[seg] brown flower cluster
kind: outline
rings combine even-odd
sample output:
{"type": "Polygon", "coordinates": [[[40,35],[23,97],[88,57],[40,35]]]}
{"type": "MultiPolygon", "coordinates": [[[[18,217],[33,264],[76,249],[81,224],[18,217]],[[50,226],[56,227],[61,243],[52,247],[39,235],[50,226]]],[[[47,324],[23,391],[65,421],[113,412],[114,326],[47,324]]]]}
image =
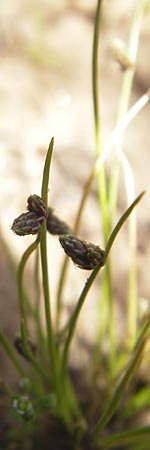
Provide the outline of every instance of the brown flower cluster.
{"type": "Polygon", "coordinates": [[[105,260],[105,252],[99,246],[92,243],[88,243],[74,236],[72,231],[70,227],[63,221],[58,218],[54,213],[52,208],[47,208],[42,198],[35,194],[34,195],[30,195],[27,201],[27,212],[22,214],[17,218],[14,221],[11,228],[15,233],[21,236],[32,234],[32,235],[40,233],[42,223],[45,218],[46,221],[47,231],[54,235],[58,235],[60,243],[66,253],[79,268],[87,270],[91,270],[95,268],[104,266],[105,260]]]}

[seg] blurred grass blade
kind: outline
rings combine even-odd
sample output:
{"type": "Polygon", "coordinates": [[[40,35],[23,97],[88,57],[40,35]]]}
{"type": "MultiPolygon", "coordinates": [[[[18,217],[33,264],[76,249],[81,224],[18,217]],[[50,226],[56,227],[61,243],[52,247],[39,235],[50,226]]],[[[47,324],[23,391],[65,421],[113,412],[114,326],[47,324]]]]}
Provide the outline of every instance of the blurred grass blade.
{"type": "Polygon", "coordinates": [[[123,376],[122,377],[116,388],[112,397],[104,413],[98,422],[94,430],[93,434],[93,438],[97,438],[99,434],[108,423],[114,414],[119,404],[122,399],[125,392],[127,386],[135,371],[139,365],[143,357],[144,349],[147,340],[149,336],[150,330],[150,324],[149,317],[146,321],[141,333],[134,348],[130,359],[126,369],[123,376]]]}
{"type": "MultiPolygon", "coordinates": [[[[100,440],[100,444],[102,449],[105,450],[105,448],[108,450],[108,449],[112,449],[117,450],[117,448],[121,446],[121,448],[125,447],[128,448],[127,445],[134,444],[134,449],[138,448],[140,447],[136,446],[136,441],[138,445],[141,440],[142,443],[144,439],[145,446],[147,442],[147,444],[148,444],[150,437],[150,426],[145,426],[147,427],[138,428],[132,429],[134,430],[125,431],[111,435],[105,438],[100,440]]],[[[146,449],[147,448],[148,450],[148,446],[144,448],[146,449]]]]}

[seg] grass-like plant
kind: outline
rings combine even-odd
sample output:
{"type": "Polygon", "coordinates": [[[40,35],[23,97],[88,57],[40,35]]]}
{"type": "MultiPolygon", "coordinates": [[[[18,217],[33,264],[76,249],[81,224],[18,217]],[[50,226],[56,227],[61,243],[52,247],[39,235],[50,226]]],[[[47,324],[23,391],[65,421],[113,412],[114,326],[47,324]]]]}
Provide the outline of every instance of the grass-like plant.
{"type": "MultiPolygon", "coordinates": [[[[139,366],[144,362],[148,371],[148,358],[146,350],[149,344],[150,328],[150,313],[149,309],[140,323],[138,319],[136,259],[136,223],[134,211],[146,191],[142,191],[135,199],[133,172],[123,152],[123,135],[128,124],[148,101],[150,92],[145,93],[132,108],[128,110],[129,99],[133,80],[141,22],[146,2],[138,0],[130,36],[123,81],[117,124],[107,145],[102,151],[98,83],[98,49],[101,11],[102,2],[98,0],[97,6],[94,31],[92,72],[93,76],[93,96],[96,144],[96,159],[84,189],[74,226],[71,230],[66,223],[62,222],[48,205],[48,196],[49,176],[54,143],[54,138],[51,139],[44,164],[41,196],[34,194],[27,199],[27,211],[14,220],[11,228],[18,236],[35,235],[36,239],[27,249],[23,255],[18,268],[17,275],[20,318],[20,333],[15,338],[15,350],[1,330],[0,341],[18,373],[22,392],[13,392],[4,380],[0,383],[10,399],[10,408],[14,412],[18,432],[32,437],[28,448],[34,448],[34,430],[36,430],[38,418],[41,414],[48,418],[48,424],[56,422],[61,436],[63,424],[68,441],[59,443],[59,449],[83,449],[96,450],[132,448],[133,443],[137,450],[147,450],[150,436],[150,426],[136,426],[137,415],[149,406],[150,391],[148,383],[143,383],[141,389],[136,388],[140,379],[139,366]],[[90,405],[85,409],[79,395],[69,363],[70,350],[76,331],[76,325],[89,292],[102,268],[101,287],[101,305],[99,309],[97,340],[94,353],[91,359],[90,384],[88,388],[93,391],[90,405]],[[115,332],[113,283],[111,274],[110,253],[115,240],[119,238],[119,231],[127,220],[129,225],[130,260],[128,294],[128,322],[126,334],[128,345],[120,349],[115,332]],[[88,243],[78,237],[80,221],[94,178],[97,177],[98,193],[104,240],[104,249],[92,243],[88,243]],[[67,269],[70,258],[82,270],[91,271],[77,301],[76,305],[65,326],[61,327],[62,300],[67,278],[67,269]],[[56,320],[52,317],[47,254],[47,232],[58,236],[61,245],[66,254],[58,283],[56,320]],[[31,304],[30,297],[24,282],[24,270],[30,256],[36,250],[36,305],[31,304]],[[121,165],[124,170],[128,203],[125,211],[114,227],[118,189],[118,182],[121,165]],[[38,260],[40,255],[41,261],[43,299],[44,299],[46,331],[42,327],[40,316],[40,289],[38,260]],[[105,162],[110,151],[115,148],[116,155],[109,179],[106,184],[105,162]],[[37,341],[35,345],[31,340],[28,320],[27,305],[30,310],[36,329],[37,341]],[[103,345],[107,334],[108,347],[107,357],[103,353],[103,345]],[[17,355],[16,350],[21,354],[26,363],[17,355]],[[24,423],[24,428],[20,423],[20,418],[24,423]],[[98,377],[100,371],[102,380],[98,377]]],[[[51,442],[52,427],[50,427],[49,440],[51,442]]]]}

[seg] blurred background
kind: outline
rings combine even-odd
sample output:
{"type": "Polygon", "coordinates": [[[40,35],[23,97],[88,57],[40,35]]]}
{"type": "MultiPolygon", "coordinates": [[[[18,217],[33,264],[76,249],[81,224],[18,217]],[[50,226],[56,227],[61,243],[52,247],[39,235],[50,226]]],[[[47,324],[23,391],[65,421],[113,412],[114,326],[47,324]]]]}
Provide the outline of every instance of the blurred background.
{"type": "MultiPolygon", "coordinates": [[[[50,139],[54,135],[55,141],[50,180],[49,202],[59,216],[71,226],[73,225],[85,182],[90,172],[95,156],[95,145],[92,91],[92,71],[91,64],[94,20],[97,0],[1,0],[0,5],[0,183],[0,232],[17,262],[32,238],[14,236],[10,229],[13,219],[26,210],[26,199],[31,194],[40,194],[42,174],[45,156],[50,139]]],[[[99,57],[99,74],[101,109],[102,143],[106,144],[116,123],[123,72],[113,56],[112,48],[117,39],[127,43],[136,0],[103,0],[99,57]]],[[[149,176],[150,160],[149,150],[150,146],[150,108],[148,104],[130,125],[125,136],[124,149],[133,169],[136,196],[141,190],[150,188],[149,176]]],[[[2,243],[0,249],[0,315],[3,328],[11,337],[18,327],[17,298],[16,285],[11,273],[2,243]]],[[[150,229],[150,202],[148,194],[138,208],[138,251],[139,295],[148,301],[150,291],[149,271],[150,229]]],[[[131,101],[132,105],[150,86],[150,63],[149,53],[150,31],[150,1],[147,5],[142,25],[131,101]]],[[[103,245],[100,214],[97,205],[97,194],[95,182],[83,216],[79,237],[103,245]]],[[[125,284],[125,277],[128,263],[127,235],[122,231],[114,255],[116,263],[115,268],[115,292],[118,300],[125,284]]],[[[66,310],[75,303],[88,274],[71,265],[64,302],[66,310]]],[[[63,252],[56,237],[49,237],[50,279],[53,300],[54,304],[60,265],[63,258],[63,252]]],[[[82,313],[82,336],[87,336],[90,343],[93,338],[93,332],[97,310],[97,295],[92,290],[82,313]]],[[[126,196],[123,183],[119,194],[118,217],[126,206],[126,196]]],[[[32,280],[33,260],[26,273],[32,289],[32,280]]]]}

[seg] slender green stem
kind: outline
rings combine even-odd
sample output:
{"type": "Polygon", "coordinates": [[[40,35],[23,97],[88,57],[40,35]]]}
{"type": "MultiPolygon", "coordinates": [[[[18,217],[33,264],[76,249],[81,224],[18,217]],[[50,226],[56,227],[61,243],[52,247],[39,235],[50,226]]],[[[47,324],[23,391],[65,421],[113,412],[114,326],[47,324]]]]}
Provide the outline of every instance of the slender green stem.
{"type": "Polygon", "coordinates": [[[0,341],[3,346],[4,349],[7,354],[20,375],[24,377],[26,374],[26,373],[16,356],[16,355],[13,349],[10,345],[6,337],[2,332],[0,329],[0,341]]]}
{"type": "MultiPolygon", "coordinates": [[[[105,262],[107,259],[111,249],[114,242],[121,228],[135,207],[140,201],[145,194],[144,190],[133,202],[121,217],[119,221],[118,221],[109,238],[106,245],[105,252],[105,262]]],[[[111,314],[113,314],[111,307],[111,303],[109,309],[110,316],[109,327],[109,333],[111,340],[111,358],[110,362],[112,366],[114,359],[114,349],[115,345],[114,340],[113,318],[113,316],[111,319],[111,314]]],[[[109,280],[109,276],[107,281],[106,279],[106,289],[111,288],[111,286],[107,285],[109,280]]],[[[134,280],[133,278],[133,285],[129,288],[135,290],[134,280]]],[[[133,266],[132,271],[134,268],[133,266]]]]}
{"type": "Polygon", "coordinates": [[[105,249],[105,260],[107,259],[110,252],[112,246],[122,226],[127,219],[130,215],[132,211],[135,207],[140,201],[144,195],[145,195],[146,191],[143,191],[133,202],[121,217],[119,221],[118,221],[109,238],[105,249]]]}
{"type": "MultiPolygon", "coordinates": [[[[49,352],[50,362],[52,374],[52,378],[55,384],[57,384],[57,360],[55,343],[54,338],[54,334],[52,324],[51,314],[50,301],[49,283],[48,270],[47,245],[46,232],[46,220],[44,220],[41,229],[41,235],[40,246],[41,254],[42,276],[44,298],[45,314],[47,330],[47,341],[49,352]]],[[[49,176],[51,160],[53,150],[54,140],[52,137],[47,153],[43,173],[43,179],[42,184],[41,195],[47,207],[48,197],[48,190],[49,176]]]]}
{"type": "Polygon", "coordinates": [[[41,294],[40,290],[39,269],[39,254],[38,247],[36,252],[35,267],[35,306],[34,317],[36,325],[37,337],[38,347],[40,351],[40,355],[43,361],[44,361],[45,352],[46,346],[46,341],[43,328],[42,325],[40,310],[40,294],[41,294]]]}
{"type": "Polygon", "coordinates": [[[101,349],[102,349],[101,345],[106,334],[109,336],[110,351],[109,354],[109,361],[108,361],[111,372],[115,364],[116,348],[116,339],[114,325],[114,308],[113,304],[114,302],[112,289],[111,276],[111,263],[110,259],[106,262],[105,271],[103,275],[101,290],[100,305],[100,313],[98,319],[97,337],[96,342],[95,352],[94,359],[95,364],[94,367],[94,372],[96,373],[100,363],[101,353],[101,349]]]}
{"type": "Polygon", "coordinates": [[[25,300],[23,288],[23,275],[25,267],[25,265],[28,259],[31,254],[37,247],[40,241],[41,234],[39,233],[35,240],[27,249],[24,253],[21,260],[18,271],[18,284],[19,300],[20,304],[21,322],[21,334],[23,345],[23,346],[25,353],[32,364],[33,366],[40,375],[46,379],[46,381],[49,381],[49,378],[47,374],[40,366],[37,362],[32,353],[28,344],[28,334],[27,319],[25,303],[25,300]]]}
{"type": "MultiPolygon", "coordinates": [[[[11,254],[11,250],[8,246],[1,234],[0,237],[0,242],[1,242],[8,260],[9,265],[12,273],[16,280],[17,274],[17,265],[12,253],[11,254]]],[[[36,318],[36,311],[31,301],[29,294],[26,289],[26,287],[25,285],[23,290],[24,292],[24,301],[27,306],[28,309],[30,313],[33,317],[35,320],[36,318]]]]}
{"type": "Polygon", "coordinates": [[[46,157],[43,173],[42,187],[41,190],[41,196],[43,199],[46,205],[47,205],[48,201],[48,187],[49,179],[50,167],[52,155],[54,143],[54,138],[52,138],[49,145],[46,157]]]}
{"type": "Polygon", "coordinates": [[[36,239],[27,249],[24,253],[20,262],[18,270],[18,291],[20,310],[21,318],[24,322],[26,330],[26,335],[28,334],[27,327],[27,318],[26,313],[25,300],[23,286],[23,276],[25,265],[28,259],[32,252],[36,249],[38,244],[40,240],[40,235],[39,233],[36,239]]]}
{"type": "MultiPolygon", "coordinates": [[[[131,94],[136,65],[136,62],[141,26],[147,0],[138,0],[136,3],[135,10],[131,24],[129,40],[127,50],[127,57],[132,63],[124,72],[123,77],[120,98],[117,122],[121,120],[123,116],[125,116],[129,107],[129,103],[131,94]]],[[[137,282],[136,278],[137,274],[136,265],[136,221],[134,215],[131,216],[129,226],[129,247],[130,251],[129,268],[128,304],[128,333],[132,345],[135,337],[137,322],[137,282]]],[[[110,216],[113,224],[116,208],[117,196],[119,179],[120,165],[120,159],[116,157],[111,172],[109,186],[109,204],[110,216]]],[[[118,141],[115,147],[116,155],[120,156],[123,148],[124,132],[118,137],[118,141]]],[[[130,202],[133,194],[130,190],[129,180],[126,173],[125,178],[127,195],[130,202]]]]}
{"type": "Polygon", "coordinates": [[[108,318],[109,314],[108,309],[108,303],[106,306],[105,297],[105,289],[107,289],[106,277],[105,279],[103,276],[102,283],[102,290],[103,296],[101,295],[100,301],[101,301],[100,305],[101,307],[100,311],[101,313],[98,317],[98,322],[97,333],[96,342],[93,362],[94,360],[93,369],[94,375],[100,374],[99,373],[99,367],[100,367],[103,350],[103,345],[102,347],[104,337],[106,332],[106,325],[108,322],[108,318]]]}
{"type": "Polygon", "coordinates": [[[90,288],[92,285],[101,267],[97,267],[97,268],[93,270],[91,274],[87,280],[79,298],[77,305],[72,315],[68,325],[68,334],[65,343],[62,359],[62,367],[61,371],[63,376],[66,370],[68,358],[68,354],[70,346],[74,333],[76,324],[82,307],[90,288]]]}
{"type": "MultiPolygon", "coordinates": [[[[98,0],[97,5],[95,20],[94,32],[93,43],[92,68],[92,75],[93,97],[93,102],[94,112],[95,126],[96,148],[96,152],[98,158],[101,155],[102,151],[101,141],[100,118],[100,111],[99,92],[99,88],[98,65],[98,60],[99,38],[100,18],[101,12],[102,0],[98,0]]],[[[104,236],[105,244],[109,234],[109,225],[107,205],[107,200],[106,181],[104,168],[102,165],[98,178],[98,189],[100,206],[101,210],[103,227],[104,236]]]]}
{"type": "MultiPolygon", "coordinates": [[[[100,111],[99,81],[98,72],[98,59],[99,37],[100,19],[101,13],[101,9],[102,1],[98,0],[95,21],[94,33],[93,46],[92,69],[93,96],[94,115],[95,121],[96,152],[97,158],[100,158],[102,155],[101,134],[100,111]]],[[[104,240],[105,246],[110,232],[110,225],[108,211],[108,202],[106,184],[105,168],[103,164],[99,170],[98,177],[98,190],[99,204],[101,212],[102,220],[102,224],[104,240]]],[[[115,351],[115,331],[114,314],[114,310],[112,294],[112,289],[111,272],[108,261],[104,274],[104,283],[101,287],[106,286],[108,287],[107,291],[105,288],[105,303],[109,305],[109,311],[110,315],[109,320],[110,354],[109,352],[111,365],[114,359],[115,351]]],[[[104,292],[101,292],[101,296],[104,297],[104,292]]],[[[106,329],[106,323],[105,326],[106,329]]]]}
{"type": "MultiPolygon", "coordinates": [[[[47,342],[49,353],[50,362],[51,370],[51,377],[57,398],[58,406],[58,412],[61,416],[67,425],[69,426],[72,419],[70,416],[70,413],[68,409],[68,405],[65,399],[65,392],[63,392],[63,388],[61,383],[59,371],[59,361],[60,357],[59,352],[56,346],[54,333],[53,328],[51,315],[50,298],[49,285],[48,268],[47,247],[46,220],[44,220],[41,229],[41,239],[40,244],[41,254],[42,276],[44,299],[45,313],[47,332],[47,342]]],[[[41,195],[47,207],[49,177],[50,167],[51,160],[54,142],[54,139],[52,138],[49,146],[45,162],[43,173],[43,179],[42,184],[41,195]]]]}
{"type": "MultiPolygon", "coordinates": [[[[129,107],[129,104],[131,93],[136,65],[136,61],[139,42],[140,32],[143,16],[147,0],[138,0],[136,3],[135,12],[134,12],[130,30],[129,40],[127,48],[127,56],[133,63],[128,69],[124,71],[121,90],[120,95],[120,100],[119,104],[118,113],[117,123],[125,116],[129,107]]],[[[118,189],[119,171],[119,165],[116,160],[112,168],[110,177],[109,188],[109,205],[111,213],[110,214],[112,221],[115,215],[116,203],[117,193],[118,189]]],[[[120,153],[122,149],[123,143],[124,134],[123,133],[118,137],[118,141],[115,145],[116,152],[120,153]]]]}
{"type": "Polygon", "coordinates": [[[99,129],[100,122],[99,117],[99,105],[98,90],[99,86],[98,77],[98,58],[99,38],[100,17],[101,12],[102,0],[98,0],[97,2],[97,6],[96,11],[94,28],[93,45],[92,64],[92,72],[93,92],[93,101],[94,111],[95,123],[96,129],[99,129]]]}
{"type": "Polygon", "coordinates": [[[45,314],[47,330],[47,341],[49,352],[50,362],[53,380],[57,379],[56,378],[56,352],[54,338],[54,334],[52,325],[51,310],[50,306],[49,285],[48,270],[47,255],[46,234],[46,222],[45,220],[42,226],[41,237],[40,247],[41,249],[41,253],[42,275],[42,279],[44,296],[45,314]]]}

